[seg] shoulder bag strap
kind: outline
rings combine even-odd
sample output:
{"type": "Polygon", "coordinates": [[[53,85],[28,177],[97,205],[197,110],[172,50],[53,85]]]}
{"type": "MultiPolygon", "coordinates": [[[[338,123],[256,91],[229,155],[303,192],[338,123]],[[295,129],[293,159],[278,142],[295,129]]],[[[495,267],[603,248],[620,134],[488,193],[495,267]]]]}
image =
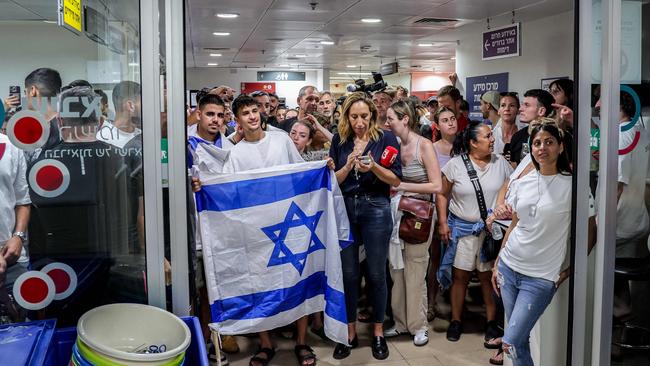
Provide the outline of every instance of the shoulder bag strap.
{"type": "Polygon", "coordinates": [[[475,191],[477,199],[481,217],[484,221],[488,215],[485,200],[477,173],[472,164],[467,154],[462,154],[461,156],[466,168],[471,182],[475,191]]]}

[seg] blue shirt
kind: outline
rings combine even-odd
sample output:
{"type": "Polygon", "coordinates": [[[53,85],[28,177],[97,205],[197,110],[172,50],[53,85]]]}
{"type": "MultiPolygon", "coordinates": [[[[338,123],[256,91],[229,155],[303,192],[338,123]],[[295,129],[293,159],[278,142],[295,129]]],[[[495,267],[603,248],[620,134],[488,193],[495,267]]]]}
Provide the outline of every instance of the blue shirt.
{"type": "MultiPolygon", "coordinates": [[[[340,187],[344,196],[368,194],[389,197],[390,195],[390,185],[382,181],[373,173],[369,171],[365,173],[351,171],[346,178],[340,185],[340,187]]],[[[400,147],[396,137],[391,131],[383,131],[377,141],[370,139],[362,155],[371,154],[375,162],[379,164],[383,152],[388,146],[392,146],[398,150],[398,154],[392,165],[388,167],[400,180],[402,177],[400,147]]],[[[336,133],[333,138],[329,153],[335,164],[335,170],[337,171],[344,167],[347,161],[348,156],[354,150],[354,142],[352,138],[341,144],[340,134],[336,133]]]]}

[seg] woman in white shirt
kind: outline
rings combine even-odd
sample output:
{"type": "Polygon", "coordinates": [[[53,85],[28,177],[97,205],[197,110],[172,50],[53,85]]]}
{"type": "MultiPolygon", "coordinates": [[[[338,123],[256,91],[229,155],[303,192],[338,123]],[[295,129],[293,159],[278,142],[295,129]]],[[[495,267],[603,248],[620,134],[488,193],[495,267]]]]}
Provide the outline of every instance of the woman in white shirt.
{"type": "Polygon", "coordinates": [[[467,156],[478,178],[487,208],[494,208],[498,191],[513,169],[503,156],[493,153],[494,141],[490,127],[480,122],[473,121],[455,138],[451,159],[442,169],[443,193],[436,196],[436,206],[438,210],[439,230],[441,240],[447,244],[438,273],[438,279],[442,288],[451,287],[452,320],[447,331],[447,340],[458,341],[463,331],[461,320],[467,287],[473,271],[477,269],[485,304],[488,322],[485,336],[486,340],[496,337],[500,333],[496,320],[496,305],[492,295],[492,290],[490,282],[493,260],[487,257],[482,247],[485,239],[485,233],[475,189],[471,181],[463,157],[467,156]]]}
{"type": "Polygon", "coordinates": [[[533,366],[529,342],[530,332],[552,299],[557,287],[568,275],[568,269],[562,270],[568,243],[571,220],[571,207],[572,181],[570,164],[562,142],[563,132],[553,123],[544,123],[533,128],[530,135],[532,150],[532,160],[536,170],[518,179],[517,184],[511,187],[511,193],[508,199],[513,209],[512,222],[504,237],[502,248],[493,271],[492,282],[495,291],[502,296],[505,310],[509,322],[503,337],[503,350],[512,360],[514,366],[533,366]]]}

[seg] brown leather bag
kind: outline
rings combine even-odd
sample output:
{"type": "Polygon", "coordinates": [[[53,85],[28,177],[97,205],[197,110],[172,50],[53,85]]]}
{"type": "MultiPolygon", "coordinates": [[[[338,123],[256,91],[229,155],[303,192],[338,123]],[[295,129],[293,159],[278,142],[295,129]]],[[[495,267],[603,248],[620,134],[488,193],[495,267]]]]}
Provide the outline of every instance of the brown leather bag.
{"type": "Polygon", "coordinates": [[[407,196],[401,196],[398,206],[398,209],[402,211],[402,216],[399,228],[399,237],[405,242],[409,244],[419,244],[424,243],[429,239],[433,218],[434,207],[432,202],[425,200],[407,196]]]}

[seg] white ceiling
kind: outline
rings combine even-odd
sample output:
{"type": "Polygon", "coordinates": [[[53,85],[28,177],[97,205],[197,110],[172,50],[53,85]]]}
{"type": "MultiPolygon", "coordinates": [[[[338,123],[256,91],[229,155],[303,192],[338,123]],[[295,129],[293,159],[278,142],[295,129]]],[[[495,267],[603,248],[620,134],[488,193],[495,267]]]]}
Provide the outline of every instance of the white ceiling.
{"type": "Polygon", "coordinates": [[[376,70],[381,63],[399,61],[401,70],[430,70],[446,71],[453,70],[457,31],[462,30],[463,25],[515,11],[518,19],[550,16],[573,9],[574,0],[218,0],[187,0],[186,5],[186,51],[188,67],[210,67],[207,63],[218,63],[218,67],[247,67],[278,68],[288,64],[293,68],[323,68],[352,71],[346,66],[354,65],[364,70],[376,70]],[[445,23],[423,24],[414,23],[423,18],[453,19],[445,23]],[[216,17],[216,13],[238,13],[237,19],[223,19],[216,17]],[[361,18],[380,18],[382,23],[370,24],[361,22],[361,18]],[[231,32],[229,36],[215,36],[212,32],[231,32]],[[319,41],[334,41],[336,45],[322,45],[319,41]],[[429,47],[419,47],[418,43],[434,43],[429,47]],[[222,57],[211,57],[209,53],[220,53],[222,57]],[[310,3],[317,3],[315,10],[311,9],[310,3]],[[297,59],[295,55],[308,55],[297,59]]]}

